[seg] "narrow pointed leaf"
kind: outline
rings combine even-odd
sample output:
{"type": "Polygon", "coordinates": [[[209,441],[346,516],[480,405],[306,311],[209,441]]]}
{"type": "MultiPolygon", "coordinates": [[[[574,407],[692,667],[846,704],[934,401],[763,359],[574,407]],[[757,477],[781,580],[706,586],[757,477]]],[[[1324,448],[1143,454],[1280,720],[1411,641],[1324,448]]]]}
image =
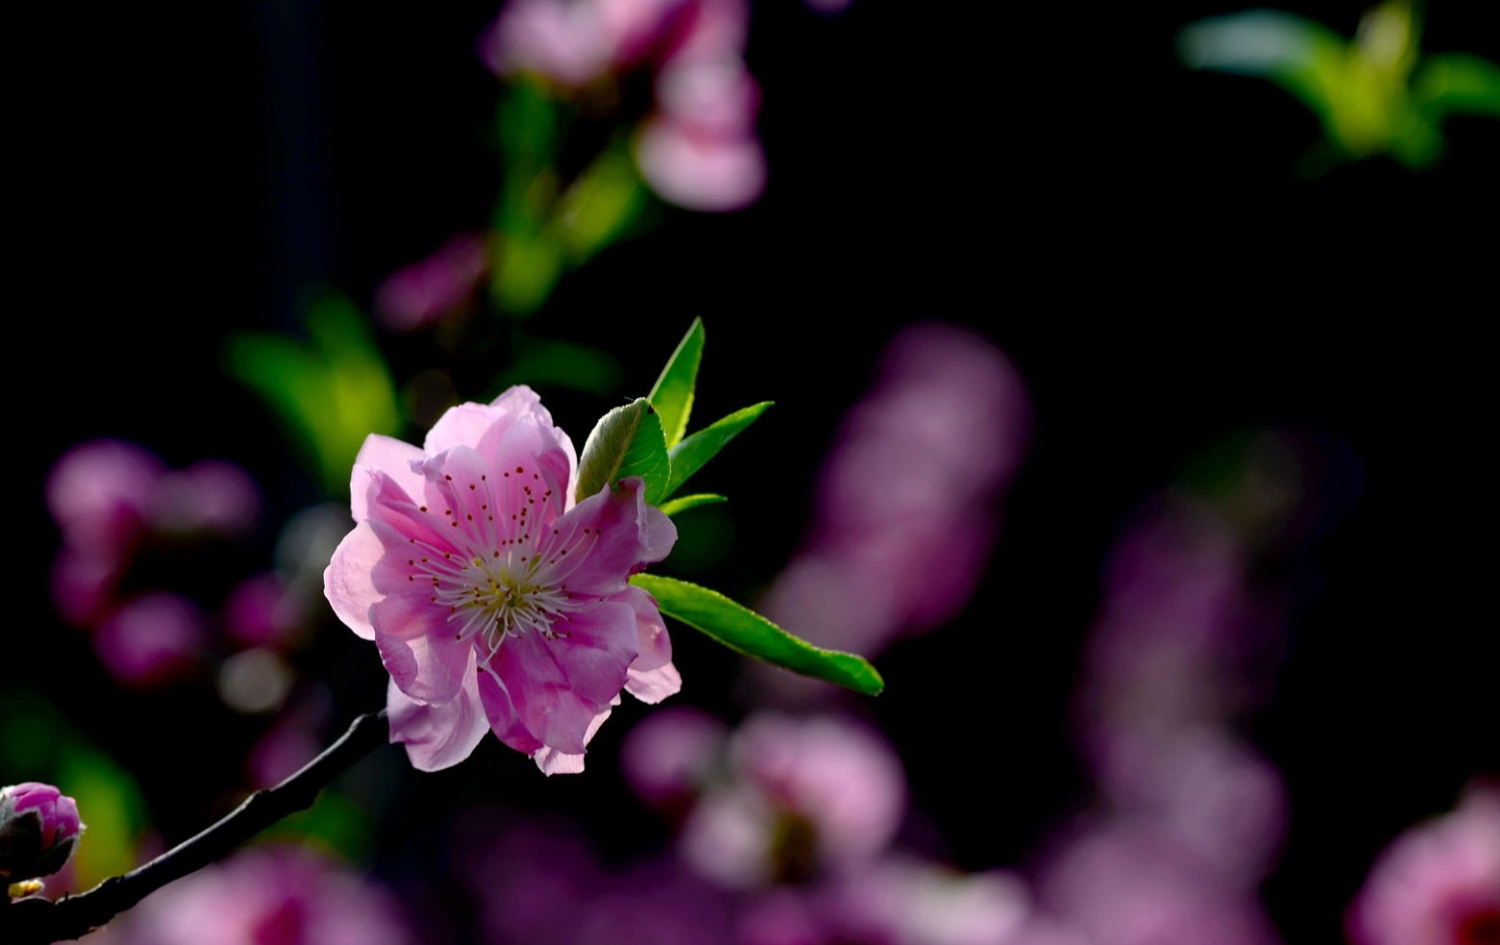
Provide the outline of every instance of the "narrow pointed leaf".
{"type": "Polygon", "coordinates": [[[587,439],[580,461],[576,498],[580,500],[598,492],[607,485],[613,487],[620,479],[638,475],[644,478],[646,485],[646,501],[654,505],[659,503],[664,496],[670,473],[670,466],[659,419],[645,398],[638,398],[630,404],[612,409],[600,419],[587,439]]]}
{"type": "Polygon", "coordinates": [[[673,516],[679,513],[696,507],[727,502],[727,497],[721,495],[704,493],[680,497],[663,503],[659,508],[666,515],[673,516]]]}
{"type": "Polygon", "coordinates": [[[664,496],[671,496],[687,479],[770,407],[773,402],[767,401],[734,412],[711,425],[683,439],[670,452],[671,478],[664,496]]]}
{"type": "Polygon", "coordinates": [[[1440,116],[1457,113],[1485,115],[1500,118],[1500,66],[1477,56],[1452,53],[1428,56],[1415,77],[1415,92],[1417,99],[1440,116]]]}
{"type": "Polygon", "coordinates": [[[629,580],[655,597],[662,613],[693,627],[734,650],[804,675],[835,683],[867,695],[878,695],[885,687],[880,674],[863,658],[852,654],[818,648],[788,633],[764,617],[707,588],[671,578],[643,573],[634,576],[629,580]]]}
{"type": "Polygon", "coordinates": [[[695,319],[687,333],[677,347],[655,384],[648,398],[660,416],[668,449],[675,447],[684,436],[694,398],[695,385],[703,348],[705,335],[701,319],[695,319]]]}
{"type": "Polygon", "coordinates": [[[1182,61],[1191,68],[1260,77],[1279,84],[1327,122],[1347,93],[1346,40],[1316,21],[1274,10],[1252,10],[1202,19],[1183,28],[1177,35],[1177,50],[1182,61]]]}

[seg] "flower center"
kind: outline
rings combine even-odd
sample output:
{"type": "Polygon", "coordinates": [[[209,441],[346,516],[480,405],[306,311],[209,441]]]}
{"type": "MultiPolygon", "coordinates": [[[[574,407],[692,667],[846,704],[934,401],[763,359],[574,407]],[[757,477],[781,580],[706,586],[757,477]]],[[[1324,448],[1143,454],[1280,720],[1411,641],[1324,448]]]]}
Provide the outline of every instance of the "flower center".
{"type": "Polygon", "coordinates": [[[527,632],[538,632],[548,639],[566,635],[555,630],[555,621],[567,618],[569,596],[564,585],[554,585],[542,560],[534,554],[517,556],[498,552],[490,561],[476,555],[460,566],[454,580],[434,584],[433,602],[448,608],[450,623],[456,623],[455,639],[475,638],[484,649],[487,658],[493,656],[507,637],[518,637],[527,632]]]}

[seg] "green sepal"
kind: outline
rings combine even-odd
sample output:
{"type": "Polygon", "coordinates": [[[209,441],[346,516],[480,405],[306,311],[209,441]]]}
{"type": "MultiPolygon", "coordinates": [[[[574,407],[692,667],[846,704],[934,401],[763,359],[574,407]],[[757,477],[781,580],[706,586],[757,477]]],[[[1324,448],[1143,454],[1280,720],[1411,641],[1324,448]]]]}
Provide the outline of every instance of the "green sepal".
{"type": "Polygon", "coordinates": [[[662,512],[670,517],[684,511],[703,506],[728,502],[727,497],[721,495],[708,493],[700,493],[677,498],[666,501],[659,507],[662,512]]]}
{"type": "Polygon", "coordinates": [[[857,655],[818,648],[788,633],[764,617],[713,590],[672,578],[641,573],[632,577],[629,583],[650,593],[656,600],[661,612],[700,631],[733,650],[800,674],[838,684],[866,695],[878,695],[884,688],[883,679],[871,664],[857,655]]]}
{"type": "Polygon", "coordinates": [[[645,398],[638,398],[632,403],[613,409],[600,418],[587,439],[580,461],[575,499],[581,501],[608,486],[612,488],[622,479],[631,476],[642,476],[646,485],[645,499],[654,506],[663,499],[670,474],[670,465],[659,418],[645,398]]]}
{"type": "Polygon", "coordinates": [[[740,410],[730,414],[711,425],[681,440],[670,450],[671,478],[663,497],[670,496],[695,472],[769,408],[773,402],[765,401],[740,410]]]}
{"type": "Polygon", "coordinates": [[[677,347],[655,383],[648,398],[660,415],[668,449],[675,448],[684,436],[693,404],[697,374],[701,360],[705,337],[701,318],[696,318],[677,347]]]}

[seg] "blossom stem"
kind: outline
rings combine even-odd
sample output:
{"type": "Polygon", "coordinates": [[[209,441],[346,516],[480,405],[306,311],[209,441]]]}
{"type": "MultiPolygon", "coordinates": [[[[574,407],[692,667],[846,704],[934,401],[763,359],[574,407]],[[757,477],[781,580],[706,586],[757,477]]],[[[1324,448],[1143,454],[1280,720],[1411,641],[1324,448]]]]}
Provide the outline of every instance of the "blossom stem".
{"type": "Polygon", "coordinates": [[[238,808],[202,832],[130,872],[106,880],[86,892],[52,901],[37,896],[16,900],[0,899],[0,940],[10,945],[36,945],[73,940],[98,928],[161,887],[218,860],[267,827],[294,812],[311,807],[320,791],[333,779],[376,748],[389,742],[389,728],[386,709],[356,717],[345,734],[309,763],[276,786],[250,795],[238,808]]]}

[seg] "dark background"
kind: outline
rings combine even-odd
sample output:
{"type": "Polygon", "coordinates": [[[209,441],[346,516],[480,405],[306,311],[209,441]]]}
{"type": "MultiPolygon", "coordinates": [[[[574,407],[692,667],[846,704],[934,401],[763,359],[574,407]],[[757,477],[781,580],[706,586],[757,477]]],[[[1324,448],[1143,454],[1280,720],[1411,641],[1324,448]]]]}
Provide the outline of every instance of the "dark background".
{"type": "MultiPolygon", "coordinates": [[[[1293,168],[1319,135],[1313,116],[1268,83],[1183,70],[1171,53],[1174,29],[1232,4],[1024,5],[1003,14],[857,0],[842,18],[821,18],[788,1],[757,4],[748,58],[765,94],[760,126],[771,169],[766,197],[747,212],[717,217],[665,210],[662,225],[572,274],[532,325],[538,333],[598,345],[623,359],[628,394],[642,394],[691,318],[704,317],[709,339],[699,403],[704,419],[762,398],[779,402],[716,476],[733,499],[735,566],[718,585],[747,596],[780,567],[800,536],[814,470],[841,413],[866,389],[876,355],[898,326],[927,318],[966,323],[1012,356],[1035,399],[1034,450],[1012,495],[999,551],[974,605],[953,628],[897,646],[877,661],[890,688],[870,709],[904,753],[916,805],[940,825],[965,868],[1019,864],[1084,791],[1065,725],[1078,645],[1098,602],[1100,564],[1125,515],[1221,436],[1252,427],[1298,430],[1333,446],[1329,528],[1307,544],[1287,663],[1250,734],[1286,775],[1293,809],[1289,843],[1266,896],[1289,942],[1328,941],[1375,853],[1407,823],[1450,807],[1466,778],[1500,768],[1493,577],[1492,358],[1482,325],[1495,319],[1500,122],[1450,121],[1447,160],[1421,175],[1380,158],[1301,181],[1293,168]]],[[[20,122],[11,195],[19,251],[12,258],[12,415],[22,424],[25,621],[12,630],[22,647],[0,670],[7,688],[49,666],[44,692],[135,769],[167,834],[200,824],[206,783],[162,770],[171,749],[96,712],[105,683],[80,639],[28,640],[28,627],[60,635],[43,593],[55,532],[39,499],[47,467],[67,445],[100,434],[143,442],[175,466],[216,455],[247,465],[264,484],[274,520],[313,499],[259,405],[219,370],[223,337],[243,327],[295,330],[297,291],[318,281],[342,287],[364,306],[381,277],[485,219],[498,177],[486,137],[498,86],[472,52],[494,4],[238,3],[160,8],[82,4],[24,21],[11,36],[27,63],[12,94],[20,122]]],[[[497,749],[475,761],[530,803],[578,812],[634,843],[650,831],[610,816],[627,804],[604,764],[587,779],[542,782],[497,749]]],[[[1481,4],[1431,4],[1422,48],[1500,56],[1481,4]]],[[[678,644],[689,699],[734,713],[731,658],[689,639],[678,644]]],[[[553,413],[578,442],[605,402],[558,393],[553,413]]],[[[1364,4],[1323,3],[1292,8],[1350,35],[1364,4]]],[[[375,704],[383,682],[374,655],[350,646],[363,669],[375,704]]],[[[394,364],[415,371],[423,354],[387,338],[394,364]]],[[[447,773],[403,789],[439,797],[456,779],[447,773]]],[[[601,753],[616,752],[624,724],[601,734],[601,753]]],[[[169,719],[175,704],[165,697],[144,711],[169,719]]]]}

